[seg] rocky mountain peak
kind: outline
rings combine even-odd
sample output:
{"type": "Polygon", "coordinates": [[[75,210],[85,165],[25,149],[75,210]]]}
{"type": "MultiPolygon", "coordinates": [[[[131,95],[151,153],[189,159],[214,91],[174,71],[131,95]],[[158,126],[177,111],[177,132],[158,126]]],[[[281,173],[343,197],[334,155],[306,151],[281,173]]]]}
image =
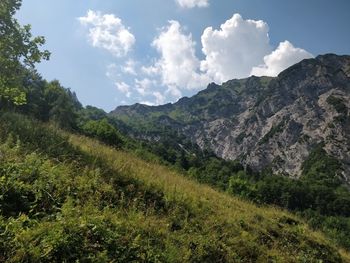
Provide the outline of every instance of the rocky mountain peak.
{"type": "Polygon", "coordinates": [[[322,143],[327,153],[340,161],[343,168],[343,178],[350,181],[350,56],[340,56],[333,54],[325,54],[312,59],[306,59],[290,67],[282,72],[275,78],[254,76],[244,79],[234,79],[219,85],[212,83],[207,88],[191,98],[180,99],[177,103],[154,107],[135,105],[128,107],[118,108],[111,114],[127,123],[135,131],[142,133],[140,127],[148,127],[164,125],[184,135],[203,149],[209,148],[214,151],[217,155],[226,159],[238,160],[255,170],[270,169],[277,173],[287,174],[296,177],[300,175],[303,162],[309,155],[313,148],[322,143]],[[135,119],[142,120],[137,125],[131,120],[135,119]],[[168,117],[164,123],[164,116],[168,117]]]}

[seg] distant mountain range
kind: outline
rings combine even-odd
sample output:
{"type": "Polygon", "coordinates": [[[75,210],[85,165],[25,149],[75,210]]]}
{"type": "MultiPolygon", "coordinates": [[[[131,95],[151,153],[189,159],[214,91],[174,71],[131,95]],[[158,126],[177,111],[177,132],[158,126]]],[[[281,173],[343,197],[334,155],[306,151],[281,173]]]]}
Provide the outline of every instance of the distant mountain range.
{"type": "Polygon", "coordinates": [[[159,106],[148,106],[140,104],[118,107],[109,114],[123,122],[129,135],[149,140],[159,140],[163,134],[159,130],[169,130],[186,137],[201,148],[211,150],[218,156],[226,159],[237,160],[257,171],[269,169],[276,173],[299,177],[304,161],[315,147],[321,144],[328,154],[341,162],[343,171],[341,176],[346,182],[350,183],[350,56],[340,56],[332,54],[325,54],[312,59],[303,60],[280,73],[277,77],[258,77],[254,76],[244,79],[236,79],[228,81],[220,85],[213,83],[209,84],[207,88],[191,98],[184,97],[174,104],[167,104],[159,106]]]}

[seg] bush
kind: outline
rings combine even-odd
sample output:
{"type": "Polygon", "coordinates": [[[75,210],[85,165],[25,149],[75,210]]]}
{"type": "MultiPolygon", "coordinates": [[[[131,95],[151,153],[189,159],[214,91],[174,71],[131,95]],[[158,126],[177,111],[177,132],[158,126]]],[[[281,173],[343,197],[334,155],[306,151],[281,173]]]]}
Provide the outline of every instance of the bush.
{"type": "Polygon", "coordinates": [[[109,123],[107,119],[104,119],[100,120],[91,120],[84,124],[81,129],[83,133],[89,136],[94,137],[110,145],[116,146],[119,147],[122,145],[123,141],[121,136],[119,132],[109,123]]]}
{"type": "Polygon", "coordinates": [[[68,138],[57,131],[46,125],[44,125],[40,122],[22,115],[8,112],[0,112],[0,123],[1,127],[0,132],[0,141],[5,141],[11,133],[15,140],[17,139],[23,144],[23,148],[34,151],[35,150],[39,150],[50,156],[61,160],[74,158],[78,155],[78,151],[68,142],[68,138]]]}

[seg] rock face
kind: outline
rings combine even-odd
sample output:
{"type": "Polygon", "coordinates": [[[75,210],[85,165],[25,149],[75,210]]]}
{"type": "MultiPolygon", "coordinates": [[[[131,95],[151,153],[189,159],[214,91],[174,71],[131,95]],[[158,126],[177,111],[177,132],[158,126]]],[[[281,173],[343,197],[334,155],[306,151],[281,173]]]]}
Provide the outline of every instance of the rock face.
{"type": "Polygon", "coordinates": [[[214,151],[217,155],[226,159],[236,159],[256,170],[271,167],[275,172],[287,174],[296,177],[300,175],[302,163],[317,144],[322,142],[327,153],[341,161],[344,169],[343,176],[346,181],[350,182],[350,56],[339,56],[331,54],[326,54],[313,59],[304,60],[283,71],[275,78],[253,76],[245,79],[231,80],[221,85],[211,84],[204,90],[190,98],[182,98],[176,103],[153,107],[138,104],[131,106],[120,107],[109,113],[129,126],[129,130],[132,135],[152,140],[162,135],[157,132],[157,128],[162,127],[176,131],[184,135],[203,149],[208,148],[214,151]]]}

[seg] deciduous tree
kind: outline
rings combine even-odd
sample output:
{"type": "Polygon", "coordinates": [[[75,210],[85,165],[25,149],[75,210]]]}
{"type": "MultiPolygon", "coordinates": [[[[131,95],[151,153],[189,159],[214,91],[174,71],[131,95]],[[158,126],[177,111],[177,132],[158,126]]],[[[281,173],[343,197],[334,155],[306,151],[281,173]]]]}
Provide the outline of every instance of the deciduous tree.
{"type": "Polygon", "coordinates": [[[21,6],[21,0],[1,0],[0,3],[0,102],[12,103],[16,105],[20,105],[26,103],[26,95],[22,88],[22,77],[24,69],[34,70],[35,64],[40,62],[42,60],[49,60],[50,53],[47,50],[41,51],[40,47],[45,44],[45,40],[43,36],[33,37],[31,33],[31,26],[29,25],[21,26],[14,17],[15,13],[21,6]]]}

